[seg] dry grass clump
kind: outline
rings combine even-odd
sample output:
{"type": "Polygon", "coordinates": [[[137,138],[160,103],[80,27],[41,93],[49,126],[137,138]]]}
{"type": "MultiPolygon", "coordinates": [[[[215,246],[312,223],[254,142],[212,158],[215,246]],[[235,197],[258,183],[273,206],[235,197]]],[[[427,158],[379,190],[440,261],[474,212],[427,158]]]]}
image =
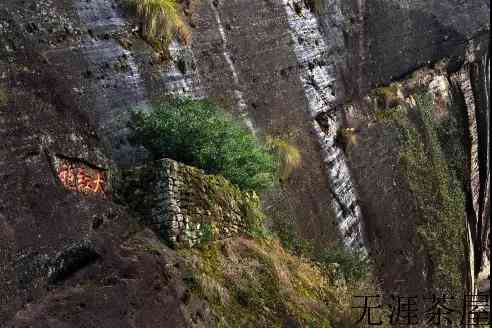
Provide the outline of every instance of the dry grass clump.
{"type": "Polygon", "coordinates": [[[9,97],[8,93],[5,89],[0,86],[0,107],[6,105],[9,99],[9,97]]]}
{"type": "Polygon", "coordinates": [[[294,171],[296,169],[300,167],[302,163],[302,156],[299,148],[295,145],[282,138],[268,136],[266,139],[266,144],[277,154],[279,162],[279,178],[282,183],[288,180],[294,171]]]}
{"type": "Polygon", "coordinates": [[[271,238],[257,239],[235,238],[205,245],[200,248],[180,251],[181,256],[188,259],[191,267],[186,279],[188,286],[193,294],[208,302],[217,319],[217,327],[282,327],[288,320],[295,322],[301,327],[336,328],[352,328],[361,315],[360,310],[351,308],[354,304],[354,295],[374,295],[378,293],[368,281],[353,283],[335,282],[323,269],[313,262],[293,255],[286,251],[277,239],[271,238]]]}
{"type": "Polygon", "coordinates": [[[402,86],[398,83],[394,83],[390,85],[378,88],[373,91],[373,96],[377,99],[378,107],[383,108],[393,108],[398,106],[404,99],[402,92],[402,86]]]}
{"type": "Polygon", "coordinates": [[[194,267],[191,277],[188,281],[194,294],[208,301],[218,321],[217,326],[240,327],[280,327],[286,318],[292,318],[303,326],[332,328],[331,320],[341,310],[337,308],[337,301],[329,291],[329,283],[318,268],[290,254],[283,249],[278,241],[269,239],[258,240],[238,238],[207,245],[200,249],[183,251],[183,257],[190,259],[194,267]]]}
{"type": "Polygon", "coordinates": [[[347,149],[349,147],[357,144],[357,133],[355,128],[341,128],[337,133],[337,141],[340,142],[343,149],[347,149]]]}
{"type": "Polygon", "coordinates": [[[176,0],[127,0],[128,7],[134,10],[141,23],[141,32],[143,37],[155,47],[161,50],[166,50],[171,42],[174,38],[179,38],[182,43],[188,43],[191,35],[189,28],[185,23],[179,11],[179,7],[176,0]]]}
{"type": "Polygon", "coordinates": [[[305,3],[309,10],[316,14],[320,14],[321,13],[321,9],[323,5],[323,0],[305,0],[305,3]]]}

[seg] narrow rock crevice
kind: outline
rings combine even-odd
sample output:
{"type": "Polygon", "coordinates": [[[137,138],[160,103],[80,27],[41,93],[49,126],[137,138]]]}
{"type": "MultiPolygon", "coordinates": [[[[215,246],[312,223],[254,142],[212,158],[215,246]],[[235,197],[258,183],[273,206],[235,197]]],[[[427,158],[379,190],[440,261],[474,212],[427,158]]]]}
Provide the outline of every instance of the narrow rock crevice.
{"type": "Polygon", "coordinates": [[[253,132],[255,132],[254,124],[249,115],[248,110],[247,112],[248,107],[244,98],[242,88],[237,71],[228,48],[228,41],[221,17],[218,7],[220,2],[209,0],[210,4],[210,8],[212,9],[214,17],[218,26],[219,33],[222,41],[222,45],[223,55],[230,69],[233,78],[234,86],[234,95],[236,103],[236,109],[239,115],[244,121],[247,127],[253,132]]]}
{"type": "Polygon", "coordinates": [[[96,251],[92,243],[88,241],[82,241],[68,247],[62,251],[52,260],[48,262],[46,268],[47,268],[48,284],[57,284],[68,278],[76,272],[96,261],[100,256],[96,251]]]}

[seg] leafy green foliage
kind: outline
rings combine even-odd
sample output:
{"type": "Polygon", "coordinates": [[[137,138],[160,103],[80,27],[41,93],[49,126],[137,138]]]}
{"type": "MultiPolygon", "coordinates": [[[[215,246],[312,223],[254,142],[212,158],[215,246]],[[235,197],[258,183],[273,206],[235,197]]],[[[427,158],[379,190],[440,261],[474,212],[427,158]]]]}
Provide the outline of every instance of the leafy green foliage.
{"type": "Polygon", "coordinates": [[[142,29],[142,36],[154,46],[162,50],[166,50],[169,44],[174,37],[179,37],[184,43],[188,42],[189,36],[189,31],[179,12],[176,0],[125,0],[126,7],[133,11],[140,20],[142,29]]]}
{"type": "Polygon", "coordinates": [[[242,217],[244,218],[246,225],[246,231],[249,236],[255,238],[266,238],[270,236],[271,232],[266,229],[264,225],[265,216],[263,212],[261,207],[261,203],[259,197],[254,193],[248,193],[243,195],[246,199],[245,206],[241,207],[242,217]]]}
{"type": "Polygon", "coordinates": [[[203,169],[208,173],[221,175],[244,190],[253,190],[260,191],[273,186],[275,174],[275,158],[267,150],[247,129],[243,127],[208,101],[184,99],[177,99],[171,101],[154,105],[150,113],[135,113],[134,120],[132,141],[142,144],[152,155],[155,159],[170,158],[183,163],[203,169]]]}

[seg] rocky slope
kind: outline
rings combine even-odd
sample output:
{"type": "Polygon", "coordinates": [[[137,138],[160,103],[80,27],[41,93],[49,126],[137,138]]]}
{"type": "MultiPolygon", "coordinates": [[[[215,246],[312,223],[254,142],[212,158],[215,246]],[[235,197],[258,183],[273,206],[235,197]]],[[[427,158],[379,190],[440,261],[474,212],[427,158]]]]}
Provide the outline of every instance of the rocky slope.
{"type": "MultiPolygon", "coordinates": [[[[28,326],[41,316],[53,326],[79,319],[74,313],[91,313],[92,320],[110,312],[114,321],[124,315],[128,326],[158,325],[136,317],[163,305],[179,325],[192,325],[187,320],[198,312],[207,323],[208,309],[200,299],[183,309],[174,303],[182,294],[178,283],[164,286],[160,305],[147,301],[153,287],[145,284],[147,275],[158,274],[155,265],[165,267],[169,261],[125,249],[127,223],[116,224],[117,235],[108,235],[98,222],[128,221],[128,214],[109,200],[95,195],[87,196],[62,189],[55,170],[56,157],[70,158],[105,173],[116,167],[128,167],[144,161],[146,152],[127,143],[127,124],[131,109],[172,94],[210,98],[241,119],[258,135],[276,135],[287,139],[302,149],[302,165],[281,190],[263,196],[268,215],[274,221],[292,221],[300,235],[322,249],[338,239],[354,247],[364,247],[382,267],[378,274],[387,292],[411,293],[418,286],[430,289],[436,288],[436,258],[441,258],[431,241],[424,241],[418,231],[419,224],[438,224],[447,229],[440,210],[448,204],[446,197],[428,199],[428,181],[415,180],[400,162],[409,140],[405,131],[418,131],[414,149],[422,150],[411,164],[440,185],[456,177],[464,199],[456,202],[452,216],[461,219],[466,258],[461,268],[454,264],[457,276],[463,270],[468,289],[473,289],[478,276],[486,277],[489,257],[490,177],[490,55],[489,50],[490,2],[483,0],[462,1],[324,0],[311,9],[301,0],[193,0],[181,2],[192,30],[191,44],[171,43],[170,60],[164,62],[138,34],[138,24],[123,11],[117,0],[45,0],[33,2],[3,0],[0,5],[0,158],[0,324],[15,318],[16,324],[28,326]],[[49,287],[48,263],[75,245],[83,245],[88,239],[96,249],[103,262],[89,267],[62,289],[49,287]],[[96,306],[97,293],[80,291],[79,282],[98,284],[107,265],[109,272],[121,272],[121,279],[107,283],[114,305],[96,306]],[[433,70],[434,83],[423,83],[419,90],[388,92],[378,88],[396,80],[405,85],[415,80],[415,71],[426,66],[433,70]],[[410,100],[418,94],[432,93],[432,126],[421,121],[422,109],[410,100]],[[59,295],[67,298],[65,317],[50,317],[59,295]],[[384,115],[396,105],[404,106],[406,118],[384,115]],[[458,132],[439,137],[443,125],[451,122],[458,132]],[[444,173],[421,168],[428,162],[445,169],[444,173]],[[428,204],[439,204],[437,213],[427,214],[428,204]],[[453,146],[446,149],[448,139],[453,146]]],[[[153,245],[156,238],[145,233],[145,238],[153,245]]],[[[169,263],[183,261],[171,254],[169,263]]],[[[170,272],[171,280],[180,276],[170,272]]]]}
{"type": "Polygon", "coordinates": [[[303,326],[307,324],[329,328],[331,323],[338,323],[337,327],[347,326],[357,318],[348,307],[351,299],[342,296],[346,289],[334,289],[317,268],[288,254],[274,241],[257,242],[249,239],[237,238],[213,244],[197,250],[176,252],[165,246],[152,231],[131,224],[122,212],[113,213],[113,217],[104,219],[99,227],[86,236],[85,245],[97,255],[93,260],[83,263],[79,252],[70,254],[70,259],[84,264],[81,269],[69,275],[60,275],[56,281],[46,285],[39,281],[36,289],[47,289],[46,296],[35,295],[7,321],[2,321],[2,327],[131,327],[246,327],[303,326]]]}

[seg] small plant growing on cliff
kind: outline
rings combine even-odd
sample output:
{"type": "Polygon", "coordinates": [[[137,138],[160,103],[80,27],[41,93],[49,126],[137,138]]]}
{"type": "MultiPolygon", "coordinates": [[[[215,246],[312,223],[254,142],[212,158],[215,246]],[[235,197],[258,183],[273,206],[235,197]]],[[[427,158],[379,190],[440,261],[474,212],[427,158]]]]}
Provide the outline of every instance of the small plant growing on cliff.
{"type": "Polygon", "coordinates": [[[201,225],[200,229],[201,237],[201,241],[204,242],[209,242],[214,240],[214,227],[209,223],[205,223],[201,225]]]}
{"type": "Polygon", "coordinates": [[[281,183],[287,181],[294,171],[296,169],[300,167],[302,162],[302,158],[301,153],[298,147],[293,144],[282,138],[270,136],[266,138],[266,143],[269,148],[277,155],[278,169],[279,173],[279,178],[281,183]]]}
{"type": "Polygon", "coordinates": [[[337,131],[336,139],[336,143],[344,150],[342,151],[347,151],[349,147],[357,144],[357,136],[356,129],[352,128],[342,128],[337,131]]]}
{"type": "Polygon", "coordinates": [[[320,14],[322,6],[322,0],[304,0],[305,3],[309,10],[313,12],[313,13],[320,14]]]}
{"type": "Polygon", "coordinates": [[[390,85],[378,88],[373,91],[373,95],[376,99],[378,103],[378,107],[385,108],[393,108],[399,105],[402,102],[401,95],[402,97],[400,89],[401,87],[398,83],[394,83],[390,85]]]}
{"type": "Polygon", "coordinates": [[[180,14],[176,0],[125,0],[126,7],[133,11],[140,20],[141,30],[142,36],[157,49],[166,51],[173,38],[179,37],[182,42],[187,43],[190,37],[190,33],[180,14]]]}
{"type": "Polygon", "coordinates": [[[7,91],[0,86],[0,107],[6,105],[9,99],[9,95],[8,95],[7,91]]]}
{"type": "Polygon", "coordinates": [[[208,173],[221,175],[242,189],[260,191],[272,186],[276,172],[275,159],[273,155],[269,153],[267,147],[259,143],[255,136],[210,102],[201,100],[177,99],[169,102],[155,104],[149,113],[135,113],[134,120],[132,141],[143,145],[151,154],[154,159],[169,158],[203,169],[208,173]]]}

